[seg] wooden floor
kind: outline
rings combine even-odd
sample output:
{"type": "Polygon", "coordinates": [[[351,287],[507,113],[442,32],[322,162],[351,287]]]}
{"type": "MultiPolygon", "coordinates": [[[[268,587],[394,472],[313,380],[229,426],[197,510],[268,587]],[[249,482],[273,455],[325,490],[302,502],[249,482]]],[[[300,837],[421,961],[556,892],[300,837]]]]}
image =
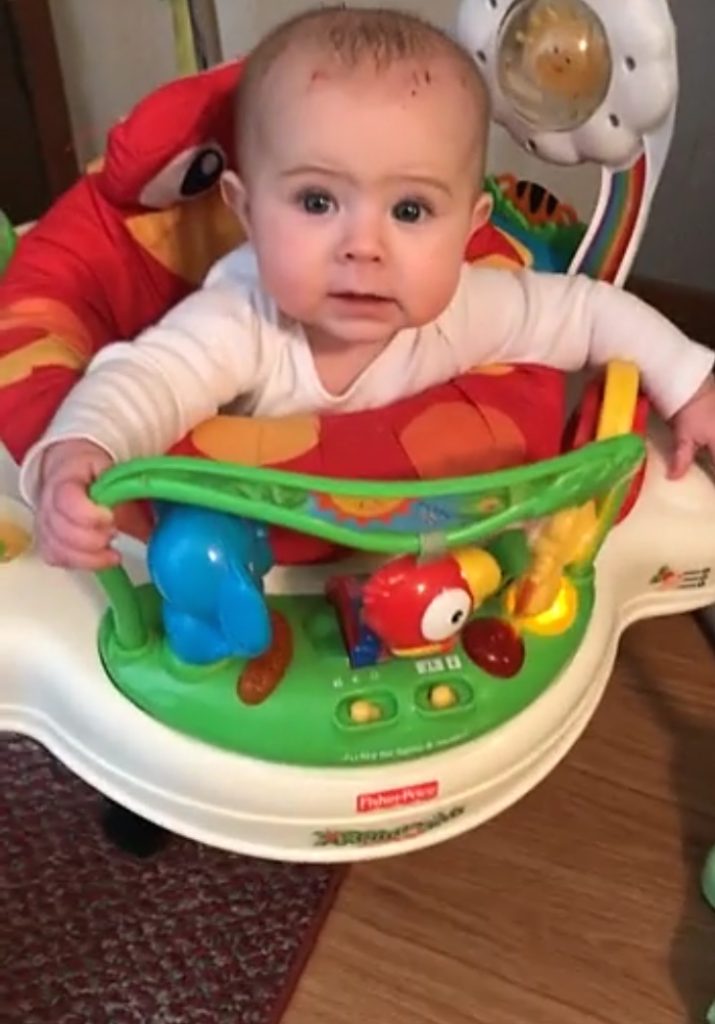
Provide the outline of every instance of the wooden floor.
{"type": "Polygon", "coordinates": [[[427,851],[353,869],[283,1024],[424,1024],[702,1024],[709,1001],[715,998],[715,915],[705,907],[698,892],[699,874],[707,848],[715,842],[715,658],[690,617],[639,623],[623,639],[619,664],[606,697],[588,731],[569,756],[542,786],[497,820],[465,836],[427,851]]]}

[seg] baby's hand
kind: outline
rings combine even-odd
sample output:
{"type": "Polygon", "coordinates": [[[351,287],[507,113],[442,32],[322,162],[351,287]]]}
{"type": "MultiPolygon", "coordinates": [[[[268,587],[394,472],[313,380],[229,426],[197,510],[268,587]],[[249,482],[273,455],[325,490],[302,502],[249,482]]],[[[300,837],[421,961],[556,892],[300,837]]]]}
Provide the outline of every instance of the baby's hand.
{"type": "Polygon", "coordinates": [[[72,568],[93,570],[109,568],[119,563],[119,555],[110,546],[115,531],[112,511],[90,501],[87,492],[93,481],[105,470],[113,464],[111,457],[99,446],[85,440],[69,440],[56,443],[47,449],[43,458],[41,472],[41,488],[36,520],[40,553],[49,564],[72,568]]]}
{"type": "Polygon", "coordinates": [[[672,421],[675,437],[675,448],[671,461],[668,475],[672,479],[679,479],[690,468],[699,449],[704,448],[709,451],[711,458],[715,461],[715,380],[709,377],[692,398],[677,412],[672,421]]]}

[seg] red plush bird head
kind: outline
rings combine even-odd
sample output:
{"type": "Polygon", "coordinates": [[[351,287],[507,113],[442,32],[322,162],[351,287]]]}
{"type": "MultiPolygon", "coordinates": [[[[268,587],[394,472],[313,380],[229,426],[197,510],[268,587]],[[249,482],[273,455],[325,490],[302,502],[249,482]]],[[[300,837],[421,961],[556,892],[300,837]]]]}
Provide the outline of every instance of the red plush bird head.
{"type": "MultiPolygon", "coordinates": [[[[134,282],[147,280],[152,293],[160,297],[161,312],[201,283],[212,263],[244,240],[242,225],[222,201],[219,184],[223,171],[235,165],[235,96],[244,62],[236,60],[210,70],[165,84],[142,101],[109,132],[106,154],[86,180],[101,215],[103,229],[114,247],[126,250],[121,258],[134,282]]],[[[96,243],[87,250],[96,253],[96,243]]]]}
{"type": "Polygon", "coordinates": [[[168,83],[145,98],[110,132],[106,154],[97,184],[101,192],[109,202],[118,207],[142,207],[146,209],[166,209],[178,201],[191,199],[215,185],[224,169],[233,166],[235,149],[233,96],[238,84],[242,68],[242,61],[233,61],[213,69],[168,83]]]}

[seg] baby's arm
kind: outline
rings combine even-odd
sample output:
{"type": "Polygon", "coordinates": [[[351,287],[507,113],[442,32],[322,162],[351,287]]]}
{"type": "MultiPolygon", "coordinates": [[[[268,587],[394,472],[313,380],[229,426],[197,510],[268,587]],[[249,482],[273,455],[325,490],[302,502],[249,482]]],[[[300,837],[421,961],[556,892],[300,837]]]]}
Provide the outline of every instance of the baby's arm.
{"type": "Polygon", "coordinates": [[[45,435],[28,453],[21,471],[21,488],[25,497],[37,506],[37,524],[40,549],[49,562],[83,568],[103,568],[117,560],[109,545],[112,531],[112,520],[87,499],[87,488],[102,470],[114,463],[136,457],[162,454],[193,427],[216,413],[220,407],[255,385],[262,366],[261,335],[246,296],[226,286],[199,291],[172,310],[158,325],[145,331],[134,342],[109,345],[93,360],[86,374],[62,404],[45,435]]]}
{"type": "Polygon", "coordinates": [[[642,301],[619,288],[587,278],[525,272],[515,273],[474,269],[462,279],[463,311],[469,329],[465,335],[472,350],[463,357],[474,362],[532,362],[572,372],[586,365],[602,366],[614,359],[630,360],[639,366],[644,386],[659,413],[667,420],[672,420],[680,453],[673,466],[675,476],[684,471],[699,445],[707,446],[715,455],[715,385],[711,376],[715,353],[687,338],[675,325],[642,301]],[[690,453],[689,461],[682,458],[686,448],[690,453]]]}

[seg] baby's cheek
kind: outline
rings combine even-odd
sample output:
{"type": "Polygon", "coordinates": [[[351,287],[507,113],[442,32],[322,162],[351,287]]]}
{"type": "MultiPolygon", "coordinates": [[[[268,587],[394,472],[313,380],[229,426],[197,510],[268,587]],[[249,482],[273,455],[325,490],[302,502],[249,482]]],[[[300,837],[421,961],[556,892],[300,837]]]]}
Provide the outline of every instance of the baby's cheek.
{"type": "Polygon", "coordinates": [[[429,322],[437,318],[450,303],[456,290],[459,278],[459,265],[455,266],[454,261],[442,259],[422,268],[420,273],[415,276],[412,292],[412,314],[420,324],[429,322]]]}
{"type": "Polygon", "coordinates": [[[276,237],[273,242],[264,248],[259,257],[261,278],[264,287],[285,314],[299,318],[302,306],[309,298],[311,276],[308,261],[296,258],[287,241],[276,237]]]}

